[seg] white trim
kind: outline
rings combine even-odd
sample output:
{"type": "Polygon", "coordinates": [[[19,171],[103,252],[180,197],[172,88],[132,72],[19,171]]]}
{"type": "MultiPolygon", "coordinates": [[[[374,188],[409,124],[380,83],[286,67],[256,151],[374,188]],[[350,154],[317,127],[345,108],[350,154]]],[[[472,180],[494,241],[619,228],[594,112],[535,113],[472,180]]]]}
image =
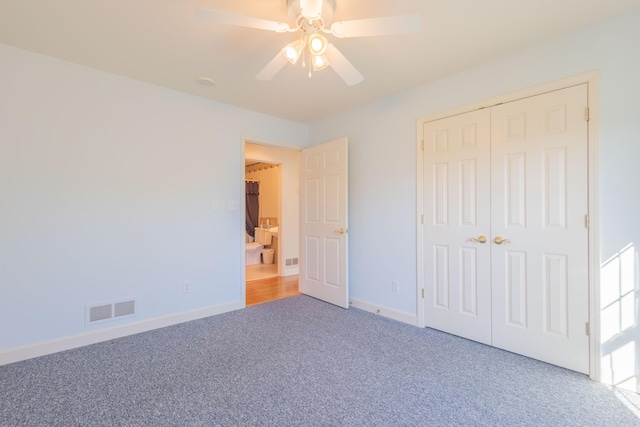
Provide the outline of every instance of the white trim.
{"type": "Polygon", "coordinates": [[[589,243],[589,287],[590,293],[589,297],[590,305],[589,315],[590,329],[590,368],[589,377],[596,381],[602,381],[601,363],[602,355],[601,347],[600,292],[600,251],[599,228],[600,221],[599,214],[599,114],[599,75],[597,71],[585,75],[588,86],[589,121],[588,126],[588,167],[589,207],[590,225],[588,233],[589,243]]]}
{"type": "MultiPolygon", "coordinates": [[[[239,200],[242,201],[239,218],[239,229],[240,231],[239,242],[244,242],[246,234],[246,187],[244,178],[246,178],[245,155],[246,144],[248,140],[246,136],[242,133],[241,138],[240,147],[242,178],[240,182],[239,200]]],[[[243,299],[243,308],[246,308],[246,246],[241,243],[240,258],[242,267],[241,270],[241,295],[243,299]]]]}
{"type": "Polygon", "coordinates": [[[285,270],[283,276],[289,276],[298,275],[299,273],[299,265],[297,265],[293,266],[285,267],[285,270]]]}
{"type": "MultiPolygon", "coordinates": [[[[307,146],[302,145],[286,143],[274,140],[267,139],[265,138],[252,136],[244,133],[242,133],[241,136],[242,143],[251,143],[270,147],[275,148],[280,148],[292,150],[299,151],[307,146]]],[[[244,154],[244,148],[242,153],[244,154]]],[[[244,155],[242,160],[244,161],[244,155]]],[[[243,171],[244,169],[244,163],[243,165],[243,171]]]]}
{"type": "Polygon", "coordinates": [[[417,326],[417,317],[412,313],[404,312],[372,303],[352,298],[349,301],[350,306],[377,315],[414,326],[417,326]]]}
{"type": "Polygon", "coordinates": [[[446,110],[418,117],[417,123],[419,128],[423,123],[466,113],[472,111],[522,99],[586,83],[590,85],[594,85],[598,79],[599,74],[597,70],[590,72],[563,79],[505,94],[446,110]]]}
{"type": "Polygon", "coordinates": [[[588,88],[588,103],[590,110],[590,119],[588,123],[588,188],[590,227],[588,232],[589,244],[589,299],[590,345],[589,352],[590,366],[589,377],[596,381],[601,381],[600,361],[601,357],[599,300],[600,290],[599,203],[599,175],[598,171],[599,133],[599,71],[590,72],[536,86],[447,110],[419,117],[417,121],[417,142],[418,146],[417,173],[417,189],[416,208],[418,224],[417,249],[417,280],[416,287],[418,300],[416,315],[418,327],[425,327],[425,313],[424,300],[421,295],[424,286],[423,229],[421,222],[424,190],[423,185],[424,177],[423,153],[421,148],[423,127],[424,123],[488,107],[550,92],[585,83],[588,88]]]}
{"type": "Polygon", "coordinates": [[[190,311],[113,327],[34,344],[5,350],[0,352],[0,366],[3,365],[89,345],[153,330],[190,321],[204,318],[244,308],[244,300],[231,303],[202,308],[190,311]]]}
{"type": "Polygon", "coordinates": [[[423,146],[424,142],[424,131],[423,122],[418,118],[416,133],[417,137],[416,158],[417,163],[416,167],[417,173],[416,198],[417,202],[416,207],[416,227],[417,233],[416,240],[417,268],[416,275],[417,279],[416,294],[416,314],[417,326],[424,328],[426,324],[423,293],[424,289],[424,224],[422,223],[424,202],[424,151],[423,146]]]}

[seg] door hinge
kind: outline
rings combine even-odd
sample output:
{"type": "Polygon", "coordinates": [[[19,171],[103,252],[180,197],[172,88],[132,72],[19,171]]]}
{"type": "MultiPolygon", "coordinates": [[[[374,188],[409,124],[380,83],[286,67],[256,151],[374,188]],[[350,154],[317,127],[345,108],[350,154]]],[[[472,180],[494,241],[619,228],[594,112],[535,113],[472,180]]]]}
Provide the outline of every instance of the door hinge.
{"type": "Polygon", "coordinates": [[[424,151],[424,140],[421,140],[421,150],[424,151]]]}
{"type": "Polygon", "coordinates": [[[421,224],[424,225],[425,223],[425,217],[423,213],[421,216],[421,224]]]}
{"type": "Polygon", "coordinates": [[[585,216],[585,228],[589,229],[590,225],[590,218],[588,214],[586,215],[585,216]]]}
{"type": "Polygon", "coordinates": [[[426,298],[425,297],[425,289],[423,288],[421,292],[422,299],[426,298]]]}
{"type": "Polygon", "coordinates": [[[588,121],[590,120],[590,112],[589,107],[585,107],[585,120],[588,121]]]}
{"type": "Polygon", "coordinates": [[[585,324],[585,332],[587,336],[590,336],[590,324],[591,323],[587,322],[585,324]]]}

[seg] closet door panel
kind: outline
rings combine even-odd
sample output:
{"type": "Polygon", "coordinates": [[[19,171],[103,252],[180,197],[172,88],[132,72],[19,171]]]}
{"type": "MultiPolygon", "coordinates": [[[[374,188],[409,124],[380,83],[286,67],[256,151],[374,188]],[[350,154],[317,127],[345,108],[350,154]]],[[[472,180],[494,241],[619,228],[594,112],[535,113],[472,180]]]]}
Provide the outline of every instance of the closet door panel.
{"type": "Polygon", "coordinates": [[[585,324],[588,320],[588,231],[585,227],[585,216],[588,212],[587,197],[587,123],[584,117],[587,100],[586,84],[493,107],[491,111],[492,240],[498,237],[505,239],[500,245],[492,241],[492,325],[493,345],[498,347],[581,372],[588,372],[588,337],[585,332],[585,324]]]}
{"type": "Polygon", "coordinates": [[[481,110],[424,124],[425,224],[424,228],[425,302],[425,318],[427,326],[488,344],[491,340],[490,248],[488,243],[480,243],[479,236],[488,236],[490,229],[490,201],[489,110],[481,110]]]}

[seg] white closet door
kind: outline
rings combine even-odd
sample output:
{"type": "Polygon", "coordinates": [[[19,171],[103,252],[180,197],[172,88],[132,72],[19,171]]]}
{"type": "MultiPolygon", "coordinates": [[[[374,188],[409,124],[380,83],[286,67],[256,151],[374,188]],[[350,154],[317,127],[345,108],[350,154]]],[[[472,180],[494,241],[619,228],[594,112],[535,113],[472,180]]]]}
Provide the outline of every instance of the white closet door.
{"type": "Polygon", "coordinates": [[[584,373],[589,371],[589,339],[586,333],[588,318],[588,232],[585,221],[588,210],[588,137],[585,110],[587,106],[587,84],[569,88],[423,124],[424,149],[424,244],[425,324],[431,327],[584,373]],[[485,235],[488,242],[479,243],[485,235]]]}
{"type": "Polygon", "coordinates": [[[425,305],[425,320],[427,326],[487,344],[491,343],[491,321],[490,234],[490,112],[485,109],[424,124],[424,177],[425,223],[424,227],[425,305]]]}
{"type": "Polygon", "coordinates": [[[587,122],[585,118],[587,103],[587,88],[585,84],[497,106],[491,109],[492,251],[492,333],[494,346],[584,373],[588,373],[588,337],[584,328],[588,318],[588,231],[585,225],[585,217],[588,213],[587,162],[587,122]],[[498,245],[494,239],[508,239],[498,245]]]}

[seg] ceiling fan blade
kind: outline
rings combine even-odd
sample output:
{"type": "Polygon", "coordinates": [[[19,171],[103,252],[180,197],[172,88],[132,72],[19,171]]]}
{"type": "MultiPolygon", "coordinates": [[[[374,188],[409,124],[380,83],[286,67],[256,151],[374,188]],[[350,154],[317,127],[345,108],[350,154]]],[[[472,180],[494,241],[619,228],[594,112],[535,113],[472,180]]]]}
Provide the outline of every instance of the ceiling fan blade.
{"type": "Polygon", "coordinates": [[[257,18],[223,11],[200,8],[195,10],[197,18],[201,20],[223,24],[239,26],[258,29],[268,30],[278,32],[286,32],[290,30],[289,24],[257,18]]]}
{"type": "Polygon", "coordinates": [[[366,19],[336,22],[332,24],[330,32],[337,37],[341,38],[346,37],[360,37],[408,34],[417,33],[421,26],[421,14],[411,14],[405,15],[366,19]]]}
{"type": "Polygon", "coordinates": [[[322,12],[323,0],[300,0],[300,7],[302,15],[309,19],[316,19],[320,17],[322,12]]]}
{"type": "Polygon", "coordinates": [[[282,52],[278,52],[278,54],[257,74],[255,78],[259,80],[269,81],[289,62],[282,52]]]}
{"type": "Polygon", "coordinates": [[[350,62],[346,58],[333,44],[329,43],[327,46],[326,54],[329,64],[344,81],[349,86],[355,85],[361,82],[364,78],[350,62]]]}

